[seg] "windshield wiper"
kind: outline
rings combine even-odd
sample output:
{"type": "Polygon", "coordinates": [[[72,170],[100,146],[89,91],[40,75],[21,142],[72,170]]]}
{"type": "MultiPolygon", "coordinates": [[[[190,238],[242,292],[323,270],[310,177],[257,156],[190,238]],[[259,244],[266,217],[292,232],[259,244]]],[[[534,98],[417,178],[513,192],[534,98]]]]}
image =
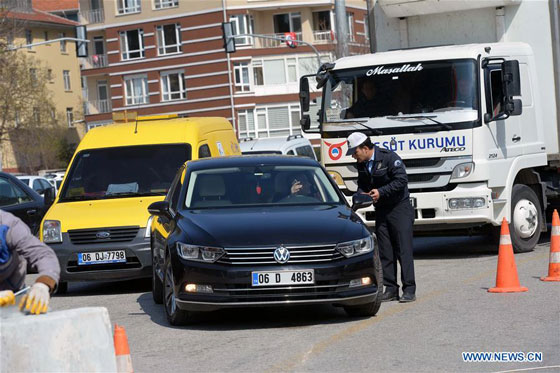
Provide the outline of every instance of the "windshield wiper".
{"type": "Polygon", "coordinates": [[[76,201],[91,200],[95,200],[103,198],[99,196],[90,196],[82,195],[78,195],[76,196],[71,196],[63,197],[59,200],[64,201],[76,201]]]}
{"type": "Polygon", "coordinates": [[[437,126],[431,125],[429,126],[425,125],[422,127],[417,128],[416,132],[428,132],[432,130],[439,130],[443,129],[448,130],[452,130],[452,126],[448,124],[440,122],[433,118],[437,116],[421,115],[413,115],[409,116],[386,116],[387,119],[399,120],[416,119],[426,119],[434,122],[437,126]]]}
{"type": "Polygon", "coordinates": [[[384,132],[379,129],[374,128],[367,125],[364,123],[367,123],[367,121],[360,121],[351,119],[350,122],[362,125],[362,126],[371,131],[372,134],[378,136],[384,134],[382,133],[384,132]]]}
{"type": "Polygon", "coordinates": [[[108,198],[115,198],[127,196],[159,196],[167,194],[163,192],[141,192],[143,193],[135,192],[117,192],[115,193],[106,194],[103,198],[107,199],[108,198]]]}

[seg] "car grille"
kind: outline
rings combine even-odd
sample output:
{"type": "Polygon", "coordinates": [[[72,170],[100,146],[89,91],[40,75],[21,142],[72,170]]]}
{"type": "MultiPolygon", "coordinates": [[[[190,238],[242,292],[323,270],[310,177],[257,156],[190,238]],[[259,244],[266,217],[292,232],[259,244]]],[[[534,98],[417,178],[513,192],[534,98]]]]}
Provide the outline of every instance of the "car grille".
{"type": "Polygon", "coordinates": [[[108,242],[128,242],[133,240],[137,235],[139,230],[139,226],[127,226],[125,227],[121,227],[99,228],[91,229],[69,230],[68,232],[71,242],[76,245],[93,244],[108,242]],[[107,232],[109,235],[105,238],[107,232]]]}
{"type": "MultiPolygon", "coordinates": [[[[217,261],[220,263],[238,265],[245,265],[278,264],[274,258],[274,252],[277,248],[277,246],[271,247],[249,248],[225,248],[226,254],[217,261]]],[[[335,245],[319,245],[317,246],[284,246],[290,251],[290,258],[287,264],[298,264],[328,262],[343,258],[343,255],[335,249],[335,245]]]]}

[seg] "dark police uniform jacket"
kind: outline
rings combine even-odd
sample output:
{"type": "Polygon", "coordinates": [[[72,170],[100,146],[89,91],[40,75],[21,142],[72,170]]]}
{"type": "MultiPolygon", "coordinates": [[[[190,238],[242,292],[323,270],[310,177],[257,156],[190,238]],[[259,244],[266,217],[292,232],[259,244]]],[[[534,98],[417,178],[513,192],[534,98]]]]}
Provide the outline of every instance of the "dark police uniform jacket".
{"type": "Polygon", "coordinates": [[[369,172],[367,166],[367,162],[361,162],[357,164],[358,172],[358,191],[368,192],[374,189],[378,189],[380,196],[378,202],[374,205],[377,211],[390,210],[401,201],[409,199],[408,183],[408,179],[403,161],[396,153],[386,149],[375,146],[374,149],[375,154],[371,174],[369,172]]]}

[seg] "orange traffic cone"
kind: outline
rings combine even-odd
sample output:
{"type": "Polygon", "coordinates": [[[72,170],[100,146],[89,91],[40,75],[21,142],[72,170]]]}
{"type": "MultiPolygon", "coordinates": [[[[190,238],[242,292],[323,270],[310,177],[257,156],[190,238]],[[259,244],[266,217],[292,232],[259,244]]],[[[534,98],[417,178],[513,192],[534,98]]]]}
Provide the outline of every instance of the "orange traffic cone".
{"type": "Polygon", "coordinates": [[[133,369],[132,364],[128,342],[126,332],[124,327],[119,326],[115,323],[114,336],[114,342],[117,368],[117,372],[122,373],[133,373],[133,369]]]}
{"type": "Polygon", "coordinates": [[[523,292],[528,291],[529,288],[520,286],[513,251],[508,223],[506,219],[504,218],[502,223],[498,259],[496,282],[496,287],[489,289],[488,292],[496,293],[515,292],[523,292]]]}
{"type": "Polygon", "coordinates": [[[549,273],[547,277],[541,277],[541,281],[560,281],[560,218],[556,209],[555,209],[553,213],[552,222],[552,226],[550,246],[549,273]]]}

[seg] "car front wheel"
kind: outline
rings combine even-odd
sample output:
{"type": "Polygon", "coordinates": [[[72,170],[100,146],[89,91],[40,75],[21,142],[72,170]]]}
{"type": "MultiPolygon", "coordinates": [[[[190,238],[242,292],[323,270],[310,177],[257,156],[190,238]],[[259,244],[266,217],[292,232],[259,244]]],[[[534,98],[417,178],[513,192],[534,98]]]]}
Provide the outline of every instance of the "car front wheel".
{"type": "Polygon", "coordinates": [[[177,307],[175,293],[175,288],[172,265],[170,256],[168,254],[165,262],[164,291],[164,305],[167,319],[170,324],[175,326],[184,325],[188,322],[191,316],[189,312],[182,310],[177,307]]]}

